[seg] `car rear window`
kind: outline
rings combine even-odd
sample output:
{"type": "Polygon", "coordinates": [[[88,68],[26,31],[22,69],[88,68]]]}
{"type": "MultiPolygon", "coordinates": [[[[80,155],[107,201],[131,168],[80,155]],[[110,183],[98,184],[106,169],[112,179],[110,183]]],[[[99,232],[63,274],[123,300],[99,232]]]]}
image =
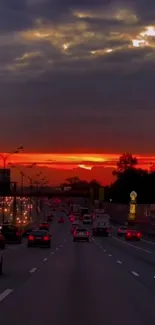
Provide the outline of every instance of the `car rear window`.
{"type": "Polygon", "coordinates": [[[87,229],[81,228],[79,228],[75,231],[80,232],[87,232],[87,229]]]}
{"type": "Polygon", "coordinates": [[[18,228],[10,225],[11,226],[6,225],[8,226],[2,226],[2,231],[13,232],[19,231],[18,230],[18,228]]]}
{"type": "Polygon", "coordinates": [[[39,237],[47,235],[47,231],[42,231],[44,230],[40,231],[32,231],[31,235],[32,234],[34,236],[41,236],[39,237]]]}

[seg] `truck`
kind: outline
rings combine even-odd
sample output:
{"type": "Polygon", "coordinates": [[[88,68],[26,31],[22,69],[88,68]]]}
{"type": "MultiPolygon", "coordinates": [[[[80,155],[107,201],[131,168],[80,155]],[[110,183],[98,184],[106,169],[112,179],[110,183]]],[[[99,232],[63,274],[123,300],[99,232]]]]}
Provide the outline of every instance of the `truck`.
{"type": "Polygon", "coordinates": [[[109,215],[104,213],[100,213],[102,214],[97,214],[94,221],[92,230],[93,236],[108,236],[110,232],[110,220],[109,222],[110,218],[109,215]]]}

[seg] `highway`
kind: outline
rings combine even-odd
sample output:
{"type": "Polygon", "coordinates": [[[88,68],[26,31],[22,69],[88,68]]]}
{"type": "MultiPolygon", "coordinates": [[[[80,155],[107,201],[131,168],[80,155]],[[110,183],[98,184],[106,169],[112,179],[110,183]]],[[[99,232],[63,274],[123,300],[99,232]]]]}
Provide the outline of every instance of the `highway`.
{"type": "Polygon", "coordinates": [[[70,231],[71,226],[66,216],[65,224],[58,224],[56,220],[52,223],[51,230],[53,235],[51,249],[31,248],[26,248],[26,238],[21,246],[12,245],[7,248],[5,252],[5,263],[4,274],[0,279],[0,320],[2,323],[9,324],[14,322],[18,325],[36,324],[40,325],[47,322],[56,325],[66,324],[71,325],[100,324],[113,325],[118,322],[121,325],[155,325],[155,310],[154,306],[155,300],[155,245],[144,241],[127,243],[123,238],[117,238],[115,229],[109,238],[92,238],[91,243],[73,243],[70,231]]]}

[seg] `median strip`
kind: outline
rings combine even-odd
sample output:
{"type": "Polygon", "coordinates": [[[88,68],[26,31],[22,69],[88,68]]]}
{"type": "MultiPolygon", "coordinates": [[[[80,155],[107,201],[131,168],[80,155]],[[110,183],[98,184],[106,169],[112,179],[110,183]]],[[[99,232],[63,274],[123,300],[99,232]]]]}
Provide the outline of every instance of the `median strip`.
{"type": "Polygon", "coordinates": [[[13,289],[6,289],[5,291],[0,294],[0,302],[6,298],[7,296],[13,292],[13,289]]]}

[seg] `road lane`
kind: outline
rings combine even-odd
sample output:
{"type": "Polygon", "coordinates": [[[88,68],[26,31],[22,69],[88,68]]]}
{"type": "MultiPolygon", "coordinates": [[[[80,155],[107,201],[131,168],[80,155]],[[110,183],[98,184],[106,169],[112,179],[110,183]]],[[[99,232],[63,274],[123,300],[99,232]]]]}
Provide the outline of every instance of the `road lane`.
{"type": "Polygon", "coordinates": [[[114,240],[114,238],[113,238],[95,237],[97,238],[93,238],[93,239],[98,247],[103,250],[103,252],[109,256],[110,255],[118,264],[120,261],[124,268],[130,272],[133,271],[139,275],[140,276],[140,280],[155,296],[155,278],[154,280],[155,272],[155,255],[151,254],[146,253],[148,252],[138,250],[133,247],[126,245],[123,244],[123,242],[114,240]]]}
{"type": "Polygon", "coordinates": [[[35,268],[37,269],[48,260],[52,253],[55,254],[65,244],[68,234],[68,226],[67,221],[63,224],[59,224],[55,220],[51,226],[52,235],[51,242],[51,249],[41,248],[37,247],[27,248],[27,240],[25,237],[22,245],[10,245],[10,249],[6,249],[4,253],[4,271],[3,269],[4,274],[0,278],[0,293],[4,291],[7,287],[17,287],[27,280],[31,273],[31,270],[35,268]]]}
{"type": "Polygon", "coordinates": [[[25,283],[19,288],[10,293],[0,304],[0,308],[1,322],[6,324],[15,323],[18,325],[34,324],[41,325],[47,322],[56,325],[66,324],[71,325],[83,325],[88,324],[92,325],[96,324],[101,325],[105,324],[112,325],[118,321],[120,325],[154,325],[155,321],[154,299],[149,291],[142,285],[137,277],[125,270],[122,265],[116,264],[114,260],[103,253],[99,247],[93,243],[74,243],[68,238],[67,244],[56,254],[37,272],[25,283]]]}

